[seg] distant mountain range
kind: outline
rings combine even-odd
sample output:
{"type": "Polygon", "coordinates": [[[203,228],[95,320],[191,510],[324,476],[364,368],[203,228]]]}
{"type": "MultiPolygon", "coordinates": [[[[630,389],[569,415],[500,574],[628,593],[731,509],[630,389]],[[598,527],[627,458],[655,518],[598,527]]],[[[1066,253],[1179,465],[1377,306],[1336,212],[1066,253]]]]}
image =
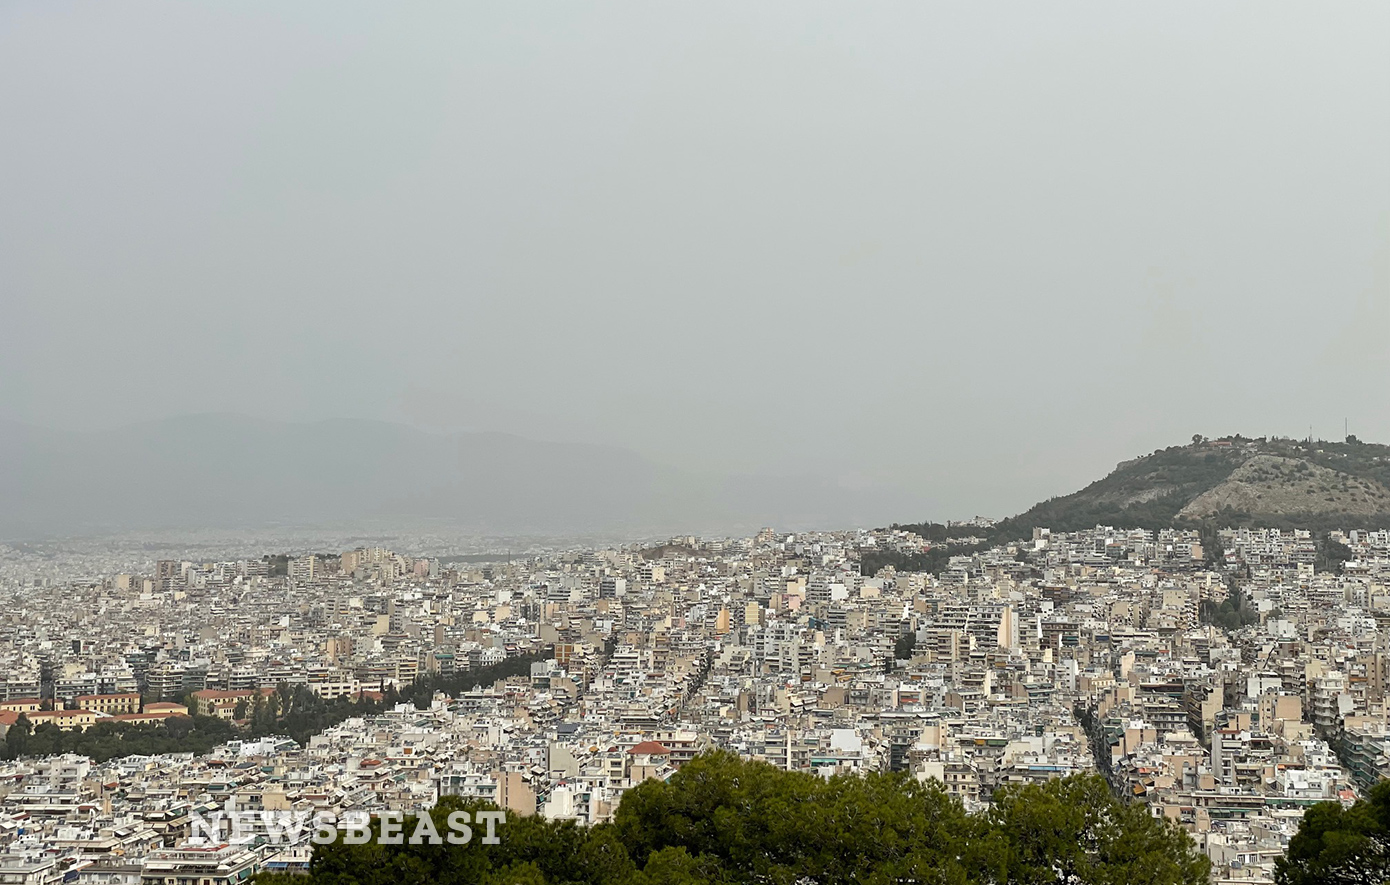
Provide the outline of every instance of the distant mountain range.
{"type": "Polygon", "coordinates": [[[274,422],[221,413],[166,419],[95,433],[70,432],[0,420],[0,538],[171,528],[346,524],[362,519],[428,519],[484,534],[562,534],[749,531],[763,524],[791,528],[867,525],[918,504],[892,491],[850,489],[819,477],[700,475],[657,464],[627,449],[599,445],[541,442],[501,433],[436,434],[392,423],[344,419],[309,423],[274,422]]]}
{"type": "MultiPolygon", "coordinates": [[[[344,419],[307,423],[274,422],[219,413],[153,421],[100,432],[72,432],[0,420],[0,539],[177,528],[295,527],[428,520],[479,534],[537,534],[541,535],[745,533],[767,524],[788,530],[883,525],[888,514],[919,511],[923,504],[906,493],[880,488],[847,488],[825,477],[700,474],[660,465],[621,447],[538,441],[501,433],[432,433],[393,423],[344,419]]],[[[1041,502],[988,532],[996,540],[1028,536],[1036,525],[1066,532],[1098,525],[1158,528],[1213,524],[1311,528],[1390,527],[1390,446],[1349,441],[1337,443],[1233,437],[1165,448],[1118,465],[1112,473],[1075,493],[1041,502]]]]}
{"type": "Polygon", "coordinates": [[[1023,513],[995,525],[993,537],[1028,537],[1033,527],[1047,527],[1057,531],[1075,531],[1100,524],[1155,529],[1212,523],[1310,529],[1390,527],[1390,446],[1358,442],[1354,437],[1339,443],[1234,436],[1220,440],[1196,440],[1190,445],[1170,447],[1120,464],[1109,475],[1072,494],[1043,501],[1023,513]]]}

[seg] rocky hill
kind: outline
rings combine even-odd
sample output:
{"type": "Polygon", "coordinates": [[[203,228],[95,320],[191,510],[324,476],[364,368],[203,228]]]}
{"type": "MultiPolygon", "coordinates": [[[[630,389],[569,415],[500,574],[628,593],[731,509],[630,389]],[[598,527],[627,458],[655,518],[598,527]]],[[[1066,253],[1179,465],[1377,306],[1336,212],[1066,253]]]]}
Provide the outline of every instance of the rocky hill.
{"type": "Polygon", "coordinates": [[[1049,499],[995,526],[995,537],[1026,537],[1036,525],[1070,532],[1100,524],[1151,529],[1199,525],[1203,522],[1321,530],[1329,528],[1390,527],[1390,446],[1364,443],[1353,437],[1339,443],[1272,438],[1249,439],[1238,436],[1217,440],[1195,439],[1191,445],[1170,447],[1120,464],[1109,475],[1070,495],[1049,499]]]}

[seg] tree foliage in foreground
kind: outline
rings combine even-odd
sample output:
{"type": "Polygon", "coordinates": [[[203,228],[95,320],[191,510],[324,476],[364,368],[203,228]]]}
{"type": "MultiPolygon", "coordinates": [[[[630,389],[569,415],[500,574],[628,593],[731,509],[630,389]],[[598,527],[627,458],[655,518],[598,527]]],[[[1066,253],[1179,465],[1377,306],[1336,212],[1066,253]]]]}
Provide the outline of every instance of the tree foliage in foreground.
{"type": "MultiPolygon", "coordinates": [[[[935,782],[923,784],[901,773],[826,779],[716,752],[696,757],[667,782],[647,781],[625,794],[613,823],[587,827],[512,814],[497,829],[500,845],[483,845],[478,838],[465,845],[320,845],[312,861],[309,882],[330,885],[398,885],[409,882],[532,883],[539,885],[694,885],[698,883],[832,883],[969,885],[973,883],[1087,883],[1091,885],[1202,885],[1210,866],[1176,825],[1150,816],[1142,806],[1119,803],[1099,776],[1075,776],[1042,785],[1003,787],[988,813],[970,815],[935,782]]],[[[481,808],[449,797],[430,813],[442,834],[450,810],[481,808]]],[[[305,879],[278,874],[260,876],[261,883],[304,883],[305,879]]],[[[410,834],[416,825],[408,819],[403,832],[410,834]]]]}
{"type": "Polygon", "coordinates": [[[1284,858],[1278,860],[1277,881],[1282,885],[1379,885],[1390,880],[1390,781],[1381,781],[1362,799],[1348,809],[1335,802],[1323,802],[1308,808],[1284,858]]]}

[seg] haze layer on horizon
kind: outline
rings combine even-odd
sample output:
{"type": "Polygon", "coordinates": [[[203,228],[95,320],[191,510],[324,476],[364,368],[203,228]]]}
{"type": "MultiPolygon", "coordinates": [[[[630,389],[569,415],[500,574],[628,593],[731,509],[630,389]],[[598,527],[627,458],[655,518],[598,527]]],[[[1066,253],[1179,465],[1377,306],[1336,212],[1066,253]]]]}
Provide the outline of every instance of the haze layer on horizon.
{"type": "Polygon", "coordinates": [[[1390,441],[1390,7],[1385,4],[827,4],[334,4],[3,4],[0,16],[0,418],[79,430],[207,411],[303,422],[341,416],[622,446],[683,470],[822,475],[854,487],[891,486],[918,495],[921,507],[887,519],[1005,514],[1091,481],[1119,460],[1202,433],[1343,435],[1390,441]]]}

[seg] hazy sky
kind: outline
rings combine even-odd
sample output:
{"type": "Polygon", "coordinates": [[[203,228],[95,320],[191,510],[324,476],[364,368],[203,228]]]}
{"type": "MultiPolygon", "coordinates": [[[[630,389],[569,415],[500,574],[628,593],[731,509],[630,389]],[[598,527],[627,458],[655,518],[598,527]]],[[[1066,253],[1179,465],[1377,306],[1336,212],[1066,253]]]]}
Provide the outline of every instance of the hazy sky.
{"type": "Polygon", "coordinates": [[[1102,475],[1118,460],[1204,432],[1340,436],[1344,417],[1361,437],[1390,442],[1390,3],[865,3],[15,4],[0,4],[0,417],[66,427],[98,427],[191,412],[230,411],[299,421],[341,415],[626,445],[660,461],[693,467],[782,472],[813,470],[851,482],[900,484],[921,494],[923,516],[1003,515],[1102,475]]]}

